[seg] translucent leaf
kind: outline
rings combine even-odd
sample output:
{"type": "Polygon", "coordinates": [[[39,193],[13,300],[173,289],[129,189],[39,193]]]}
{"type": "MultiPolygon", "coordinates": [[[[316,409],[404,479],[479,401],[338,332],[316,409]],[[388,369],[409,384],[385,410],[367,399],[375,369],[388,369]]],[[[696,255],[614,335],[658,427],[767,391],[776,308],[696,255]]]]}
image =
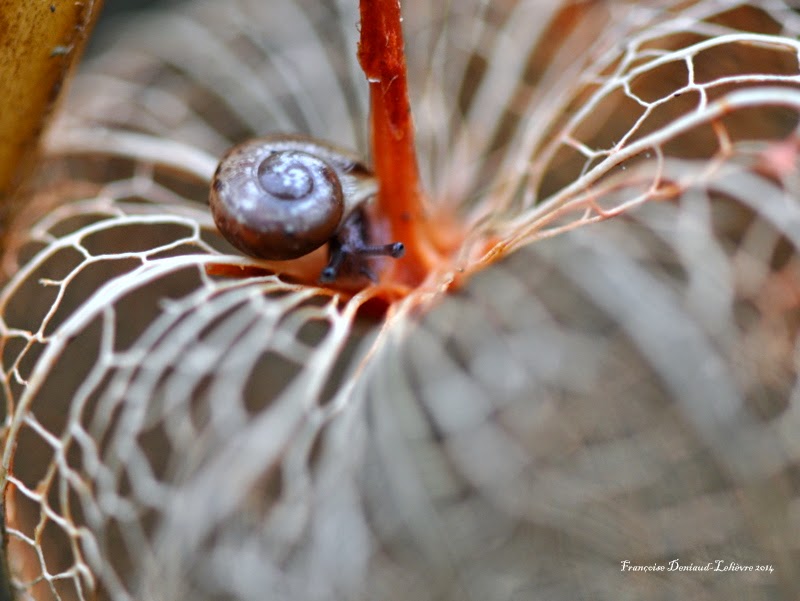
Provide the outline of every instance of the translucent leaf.
{"type": "Polygon", "coordinates": [[[221,241],[204,204],[216,155],[233,142],[266,131],[300,131],[365,151],[366,88],[355,61],[355,2],[242,1],[198,3],[130,25],[115,47],[87,67],[57,128],[25,214],[19,215],[5,260],[9,278],[0,296],[6,430],[3,449],[5,517],[12,585],[22,599],[113,599],[795,599],[798,534],[797,351],[800,227],[798,199],[798,13],[786,2],[547,3],[528,1],[403,4],[422,167],[433,206],[455,208],[470,230],[452,263],[377,319],[370,287],[350,298],[260,270],[221,241]],[[772,572],[632,572],[623,568],[632,565],[772,566],[772,572]]]}

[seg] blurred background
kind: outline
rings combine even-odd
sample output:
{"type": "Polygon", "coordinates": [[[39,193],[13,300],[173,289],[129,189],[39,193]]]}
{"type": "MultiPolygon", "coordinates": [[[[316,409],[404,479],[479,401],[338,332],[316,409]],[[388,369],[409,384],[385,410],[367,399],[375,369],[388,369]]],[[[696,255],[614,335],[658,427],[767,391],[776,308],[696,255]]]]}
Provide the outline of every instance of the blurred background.
{"type": "Polygon", "coordinates": [[[428,288],[415,291],[384,319],[359,313],[358,304],[256,269],[221,240],[205,207],[210,173],[225,147],[267,131],[302,132],[342,144],[366,156],[366,85],[355,61],[357,5],[349,0],[291,0],[167,3],[163,13],[153,3],[109,1],[91,53],[51,134],[4,259],[12,276],[0,291],[2,390],[7,415],[4,511],[12,588],[23,599],[292,600],[754,599],[795,601],[800,593],[794,571],[800,556],[800,397],[797,342],[800,320],[800,184],[798,158],[800,17],[790,2],[682,2],[404,1],[410,76],[422,174],[431,205],[467,223],[459,250],[428,288]],[[624,572],[625,559],[636,565],[731,563],[772,568],[772,572],[624,572]],[[481,262],[485,242],[496,242],[500,259],[481,262]],[[462,287],[442,293],[462,273],[472,273],[462,287]],[[249,277],[220,276],[219,265],[249,277]]]}

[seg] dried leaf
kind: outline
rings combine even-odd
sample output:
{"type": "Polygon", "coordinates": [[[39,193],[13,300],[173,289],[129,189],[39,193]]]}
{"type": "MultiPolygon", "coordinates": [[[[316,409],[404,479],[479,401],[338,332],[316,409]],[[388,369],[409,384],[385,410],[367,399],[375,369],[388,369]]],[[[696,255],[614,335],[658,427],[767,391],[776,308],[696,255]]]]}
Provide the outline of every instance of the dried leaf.
{"type": "Polygon", "coordinates": [[[131,26],[116,47],[87,68],[53,136],[30,212],[20,218],[6,263],[12,275],[0,294],[3,388],[8,417],[3,455],[8,556],[15,590],[34,599],[620,599],[796,599],[794,571],[798,535],[797,344],[800,290],[800,217],[797,148],[800,14],[785,2],[542,3],[530,1],[403,4],[421,167],[434,209],[454,209],[470,230],[451,263],[377,320],[364,315],[371,289],[351,297],[290,282],[233,253],[214,230],[204,199],[215,156],[232,142],[263,131],[299,131],[364,150],[367,95],[356,61],[355,2],[200,2],[131,26]],[[683,565],[715,563],[773,567],[771,572],[630,572],[621,563],[668,566],[675,558],[683,565]],[[241,269],[243,278],[216,276],[210,265],[241,269]]]}

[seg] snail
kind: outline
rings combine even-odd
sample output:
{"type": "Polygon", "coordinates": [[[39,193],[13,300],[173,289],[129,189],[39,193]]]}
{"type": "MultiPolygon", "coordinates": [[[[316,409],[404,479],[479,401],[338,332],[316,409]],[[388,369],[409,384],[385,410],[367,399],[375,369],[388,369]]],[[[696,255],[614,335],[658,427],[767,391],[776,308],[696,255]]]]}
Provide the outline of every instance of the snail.
{"type": "Polygon", "coordinates": [[[319,277],[322,283],[332,282],[342,273],[356,273],[375,279],[366,262],[366,256],[402,257],[405,248],[401,242],[371,246],[368,239],[368,218],[364,208],[377,192],[377,180],[362,162],[348,152],[309,137],[277,134],[246,141],[230,149],[222,158],[212,179],[209,203],[214,220],[220,232],[232,245],[252,257],[270,260],[289,260],[303,256],[329,243],[329,261],[319,277]]]}

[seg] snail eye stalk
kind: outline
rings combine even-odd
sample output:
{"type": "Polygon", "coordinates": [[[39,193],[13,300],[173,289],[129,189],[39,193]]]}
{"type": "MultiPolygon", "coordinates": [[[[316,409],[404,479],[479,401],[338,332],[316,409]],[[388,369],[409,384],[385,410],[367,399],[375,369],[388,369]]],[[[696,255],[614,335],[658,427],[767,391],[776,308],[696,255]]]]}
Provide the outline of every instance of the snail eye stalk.
{"type": "Polygon", "coordinates": [[[372,245],[368,243],[368,231],[365,212],[360,209],[353,212],[345,221],[342,226],[329,244],[329,252],[330,258],[328,264],[322,272],[319,282],[326,283],[332,282],[341,274],[356,276],[365,276],[376,283],[377,278],[367,263],[367,257],[383,257],[401,258],[406,250],[404,244],[399,242],[381,245],[372,245]]]}

